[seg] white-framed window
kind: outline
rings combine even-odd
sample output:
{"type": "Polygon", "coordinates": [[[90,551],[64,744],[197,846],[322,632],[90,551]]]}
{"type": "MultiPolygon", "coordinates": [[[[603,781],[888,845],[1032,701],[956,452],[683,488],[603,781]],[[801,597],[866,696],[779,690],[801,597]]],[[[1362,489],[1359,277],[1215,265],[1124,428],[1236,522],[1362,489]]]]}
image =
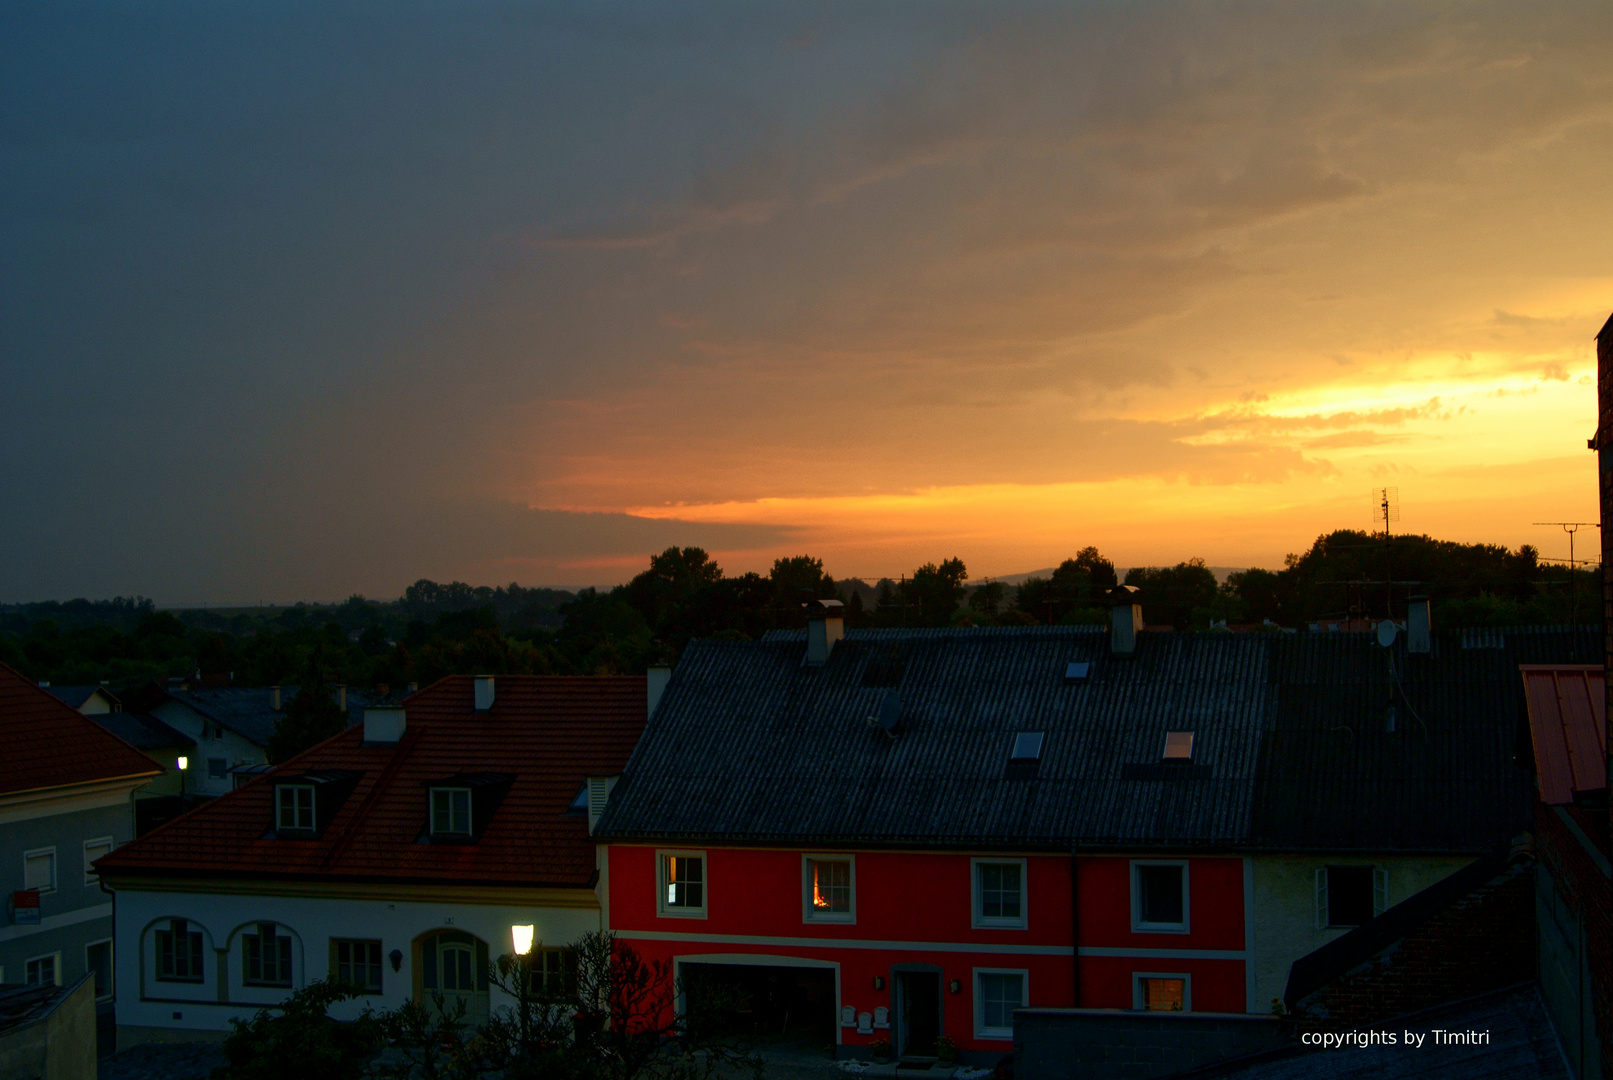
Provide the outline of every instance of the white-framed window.
{"type": "Polygon", "coordinates": [[[113,943],[111,939],[89,943],[85,947],[85,969],[93,974],[95,995],[98,1001],[108,1001],[114,999],[113,963],[113,943]]]}
{"type": "Polygon", "coordinates": [[[707,912],[706,895],[706,853],[702,851],[683,851],[661,850],[656,852],[657,864],[657,912],[660,916],[705,918],[707,912]]]}
{"type": "Polygon", "coordinates": [[[454,788],[442,787],[430,789],[431,807],[431,832],[434,837],[469,837],[472,831],[471,792],[469,788],[454,788]]]}
{"type": "Polygon", "coordinates": [[[292,986],[292,942],[289,936],[277,934],[275,923],[260,923],[256,933],[242,935],[243,983],[248,986],[287,987],[292,986]]]}
{"type": "Polygon", "coordinates": [[[376,940],[331,939],[332,973],[336,979],[360,988],[364,994],[381,994],[383,990],[382,941],[376,940]]]}
{"type": "Polygon", "coordinates": [[[854,923],[856,916],[855,893],[855,858],[849,854],[807,854],[802,857],[803,889],[803,922],[820,922],[854,923]]]}
{"type": "Polygon", "coordinates": [[[42,894],[53,892],[57,888],[56,851],[54,847],[25,850],[23,857],[23,890],[36,890],[42,894]]]}
{"type": "Polygon", "coordinates": [[[313,832],[315,828],[315,813],[314,786],[307,784],[281,784],[276,787],[277,816],[276,823],[277,831],[296,832],[313,832]]]}
{"type": "Polygon", "coordinates": [[[1191,1000],[1190,975],[1181,973],[1133,972],[1133,985],[1134,1009],[1145,1011],[1191,1011],[1191,1000]]]}
{"type": "Polygon", "coordinates": [[[155,981],[164,982],[199,983],[204,982],[203,937],[201,932],[190,929],[186,919],[170,919],[168,928],[155,930],[156,964],[155,981]]]}
{"type": "Polygon", "coordinates": [[[58,952],[26,960],[24,965],[25,983],[32,985],[61,985],[61,974],[60,953],[58,952]]]}
{"type": "Polygon", "coordinates": [[[972,897],[973,911],[972,925],[976,928],[1026,929],[1027,925],[1027,864],[1025,859],[996,859],[978,858],[971,860],[973,885],[972,897]]]}
{"type": "Polygon", "coordinates": [[[114,838],[109,836],[85,841],[83,845],[83,860],[84,880],[85,884],[94,884],[98,882],[98,875],[94,872],[93,863],[98,859],[110,853],[114,845],[114,838]]]}
{"type": "Polygon", "coordinates": [[[1188,863],[1184,860],[1132,860],[1131,867],[1132,918],[1134,932],[1159,933],[1187,933],[1190,924],[1188,863]]]}
{"type": "Polygon", "coordinates": [[[975,1008],[975,1034],[977,1038],[1006,1040],[1013,1038],[1013,1010],[1028,1007],[1028,969],[975,968],[974,972],[975,1008]]]}
{"type": "Polygon", "coordinates": [[[1334,865],[1315,870],[1317,928],[1346,928],[1358,926],[1383,913],[1387,906],[1387,872],[1384,868],[1367,865],[1334,865]]]}

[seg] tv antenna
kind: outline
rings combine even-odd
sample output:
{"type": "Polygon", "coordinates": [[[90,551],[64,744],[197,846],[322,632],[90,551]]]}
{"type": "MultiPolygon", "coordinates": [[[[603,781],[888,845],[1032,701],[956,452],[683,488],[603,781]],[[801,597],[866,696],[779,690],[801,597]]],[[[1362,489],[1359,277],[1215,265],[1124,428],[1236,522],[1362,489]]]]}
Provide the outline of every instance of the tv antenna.
{"type": "Polygon", "coordinates": [[[1385,559],[1385,614],[1388,619],[1393,619],[1392,590],[1393,586],[1390,559],[1390,523],[1400,521],[1400,513],[1398,499],[1398,487],[1373,488],[1372,497],[1374,519],[1382,521],[1385,559]]]}
{"type": "MultiPolygon", "coordinates": [[[[1568,536],[1570,544],[1570,559],[1569,559],[1571,595],[1571,624],[1577,625],[1577,579],[1575,572],[1579,561],[1574,556],[1575,535],[1580,528],[1595,525],[1600,528],[1599,523],[1583,522],[1534,522],[1535,526],[1560,526],[1568,536]]],[[[1583,560],[1588,565],[1592,560],[1583,560]]]]}
{"type": "Polygon", "coordinates": [[[1382,522],[1384,535],[1388,536],[1390,531],[1389,526],[1391,522],[1399,522],[1400,516],[1398,501],[1398,487],[1385,487],[1372,490],[1372,497],[1374,524],[1382,522]]]}

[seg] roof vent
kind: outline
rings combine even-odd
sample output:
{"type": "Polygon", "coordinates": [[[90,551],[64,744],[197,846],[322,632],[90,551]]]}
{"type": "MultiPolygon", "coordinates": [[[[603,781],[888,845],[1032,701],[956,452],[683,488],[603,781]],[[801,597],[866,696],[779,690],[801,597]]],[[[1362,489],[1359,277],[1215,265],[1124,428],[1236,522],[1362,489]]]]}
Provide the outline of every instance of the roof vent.
{"type": "Polygon", "coordinates": [[[894,740],[901,715],[902,705],[898,694],[893,690],[887,692],[882,700],[878,714],[867,718],[870,725],[879,727],[890,739],[894,740]]]}
{"type": "Polygon", "coordinates": [[[1064,679],[1065,683],[1072,683],[1085,682],[1089,677],[1091,663],[1071,661],[1067,664],[1064,679]]]}
{"type": "Polygon", "coordinates": [[[588,824],[589,833],[592,834],[604,812],[610,795],[619,778],[619,774],[609,776],[590,776],[586,780],[588,824]]]}
{"type": "Polygon", "coordinates": [[[1429,598],[1425,596],[1410,597],[1407,612],[1407,652],[1414,654],[1427,654],[1431,652],[1431,623],[1429,598]]]}
{"type": "Polygon", "coordinates": [[[844,606],[839,600],[816,600],[806,605],[808,620],[806,666],[822,666],[827,660],[837,642],[842,639],[844,631],[844,606]]]}
{"type": "Polygon", "coordinates": [[[364,740],[365,744],[384,745],[396,744],[400,741],[406,729],[406,713],[403,708],[373,707],[365,709],[363,722],[364,730],[364,740]]]}
{"type": "Polygon", "coordinates": [[[493,676],[478,676],[474,678],[475,696],[475,710],[479,713],[489,712],[495,700],[495,680],[493,676]]]}
{"type": "Polygon", "coordinates": [[[650,666],[646,671],[647,705],[647,717],[653,717],[659,702],[670,680],[671,674],[671,668],[667,666],[650,666]]]}
{"type": "Polygon", "coordinates": [[[1138,633],[1144,626],[1139,596],[1140,591],[1136,586],[1118,585],[1110,593],[1112,603],[1111,620],[1111,651],[1116,656],[1129,656],[1135,652],[1138,633]]]}

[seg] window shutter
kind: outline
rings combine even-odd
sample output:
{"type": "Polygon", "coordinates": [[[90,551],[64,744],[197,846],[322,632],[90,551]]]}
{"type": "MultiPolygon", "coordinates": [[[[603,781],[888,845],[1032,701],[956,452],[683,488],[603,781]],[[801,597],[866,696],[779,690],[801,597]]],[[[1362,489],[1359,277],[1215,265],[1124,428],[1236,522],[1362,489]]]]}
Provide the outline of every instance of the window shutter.
{"type": "Polygon", "coordinates": [[[588,807],[588,826],[590,834],[594,831],[605,809],[609,797],[618,778],[617,776],[593,776],[586,779],[588,807]]]}
{"type": "Polygon", "coordinates": [[[1374,868],[1373,874],[1374,892],[1374,916],[1380,915],[1387,909],[1387,871],[1383,868],[1374,868]]]}
{"type": "Polygon", "coordinates": [[[1316,909],[1317,925],[1318,929],[1325,928],[1329,923],[1328,900],[1327,888],[1328,884],[1326,867],[1315,871],[1316,909]]]}

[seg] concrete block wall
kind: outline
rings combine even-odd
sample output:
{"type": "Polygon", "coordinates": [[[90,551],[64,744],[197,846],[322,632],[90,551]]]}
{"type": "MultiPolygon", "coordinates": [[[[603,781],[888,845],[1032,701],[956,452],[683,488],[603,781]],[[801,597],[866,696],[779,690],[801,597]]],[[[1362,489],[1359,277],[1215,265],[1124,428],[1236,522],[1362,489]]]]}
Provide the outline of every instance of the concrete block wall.
{"type": "Polygon", "coordinates": [[[1287,1045],[1291,1037],[1291,1027],[1274,1018],[1239,1014],[1136,1012],[1089,1009],[1029,1009],[1015,1011],[1015,1080],[1150,1080],[1287,1045]]]}

